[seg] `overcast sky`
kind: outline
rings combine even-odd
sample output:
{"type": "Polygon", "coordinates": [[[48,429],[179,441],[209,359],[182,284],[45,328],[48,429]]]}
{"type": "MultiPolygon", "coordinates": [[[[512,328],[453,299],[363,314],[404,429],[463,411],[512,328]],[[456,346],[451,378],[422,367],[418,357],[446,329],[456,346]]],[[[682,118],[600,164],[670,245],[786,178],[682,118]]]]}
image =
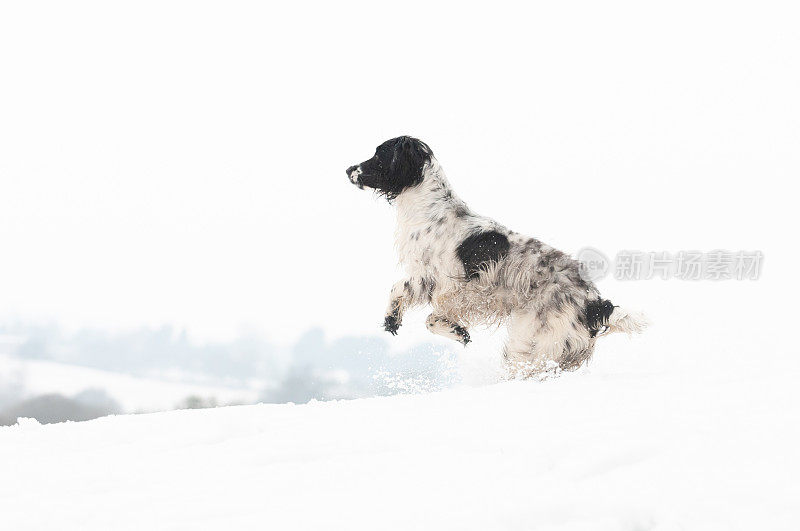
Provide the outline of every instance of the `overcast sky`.
{"type": "MultiPolygon", "coordinates": [[[[661,5],[576,3],[440,5],[424,2],[385,3],[141,2],[123,4],[99,2],[5,2],[0,18],[0,318],[111,328],[166,324],[186,327],[197,340],[229,337],[247,328],[288,343],[311,326],[322,325],[331,335],[378,332],[390,286],[400,276],[393,248],[393,211],[388,204],[348,184],[344,169],[369,157],[381,141],[405,133],[429,142],[459,195],[477,211],[571,253],[588,245],[604,250],[759,249],[766,253],[765,276],[759,285],[698,286],[674,283],[600,283],[603,292],[667,316],[682,303],[677,295],[701,289],[720,303],[742,299],[779,313],[797,305],[781,291],[796,280],[796,191],[800,138],[800,38],[791,4],[671,3],[661,5]]],[[[406,339],[429,339],[418,311],[406,339]]]]}

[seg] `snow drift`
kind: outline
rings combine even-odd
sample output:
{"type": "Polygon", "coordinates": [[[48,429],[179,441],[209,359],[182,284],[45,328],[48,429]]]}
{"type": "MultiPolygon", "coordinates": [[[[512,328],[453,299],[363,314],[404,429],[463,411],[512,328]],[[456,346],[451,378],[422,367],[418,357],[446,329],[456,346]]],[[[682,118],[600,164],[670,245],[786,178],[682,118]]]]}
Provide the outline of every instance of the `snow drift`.
{"type": "Polygon", "coordinates": [[[101,418],[94,421],[43,426],[23,418],[16,426],[0,428],[0,502],[4,529],[515,529],[582,530],[795,529],[800,520],[794,488],[798,474],[795,371],[752,371],[739,365],[714,372],[580,372],[541,382],[514,382],[427,394],[296,405],[260,405],[101,418]]]}

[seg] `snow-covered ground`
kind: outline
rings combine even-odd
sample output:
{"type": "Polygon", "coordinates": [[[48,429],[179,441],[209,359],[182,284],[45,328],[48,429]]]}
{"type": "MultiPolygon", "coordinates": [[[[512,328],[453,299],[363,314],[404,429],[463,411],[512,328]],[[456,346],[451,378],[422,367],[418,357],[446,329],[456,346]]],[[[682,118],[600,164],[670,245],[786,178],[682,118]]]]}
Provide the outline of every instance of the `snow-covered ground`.
{"type": "Polygon", "coordinates": [[[41,426],[30,420],[0,430],[0,501],[4,529],[371,529],[710,530],[797,529],[800,524],[796,485],[799,475],[797,410],[800,403],[797,363],[759,371],[756,364],[730,363],[711,373],[678,367],[651,371],[634,357],[542,382],[511,382],[479,387],[463,387],[437,393],[298,405],[257,405],[112,417],[86,422],[41,426]]]}

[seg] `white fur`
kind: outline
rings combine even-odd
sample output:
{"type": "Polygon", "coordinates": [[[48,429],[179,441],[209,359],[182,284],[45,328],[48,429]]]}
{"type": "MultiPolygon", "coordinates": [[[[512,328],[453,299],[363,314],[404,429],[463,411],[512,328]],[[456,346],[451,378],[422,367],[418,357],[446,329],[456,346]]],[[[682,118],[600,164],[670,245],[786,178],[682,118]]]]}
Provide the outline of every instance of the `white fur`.
{"type": "Polygon", "coordinates": [[[642,333],[650,323],[646,316],[639,312],[631,312],[616,306],[611,315],[607,324],[608,328],[608,333],[619,332],[627,333],[629,336],[634,333],[642,333]]]}

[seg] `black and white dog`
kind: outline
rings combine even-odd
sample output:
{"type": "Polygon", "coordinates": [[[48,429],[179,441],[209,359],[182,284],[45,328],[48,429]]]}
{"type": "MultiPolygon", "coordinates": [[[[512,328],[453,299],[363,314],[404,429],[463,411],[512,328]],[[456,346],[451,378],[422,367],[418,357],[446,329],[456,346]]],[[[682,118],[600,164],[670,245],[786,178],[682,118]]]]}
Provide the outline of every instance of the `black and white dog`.
{"type": "Polygon", "coordinates": [[[429,147],[420,140],[404,136],[381,143],[373,157],[346,170],[349,180],[358,187],[372,189],[397,205],[396,246],[408,276],[393,286],[384,324],[387,331],[396,335],[405,311],[412,306],[430,304],[433,310],[425,322],[430,331],[466,345],[470,340],[468,328],[475,325],[507,323],[509,336],[503,353],[511,376],[527,376],[551,369],[575,369],[591,357],[597,337],[610,332],[639,332],[647,325],[643,318],[625,311],[602,298],[593,283],[581,277],[579,262],[538,240],[510,231],[495,221],[472,212],[453,192],[440,165],[429,147]]]}

